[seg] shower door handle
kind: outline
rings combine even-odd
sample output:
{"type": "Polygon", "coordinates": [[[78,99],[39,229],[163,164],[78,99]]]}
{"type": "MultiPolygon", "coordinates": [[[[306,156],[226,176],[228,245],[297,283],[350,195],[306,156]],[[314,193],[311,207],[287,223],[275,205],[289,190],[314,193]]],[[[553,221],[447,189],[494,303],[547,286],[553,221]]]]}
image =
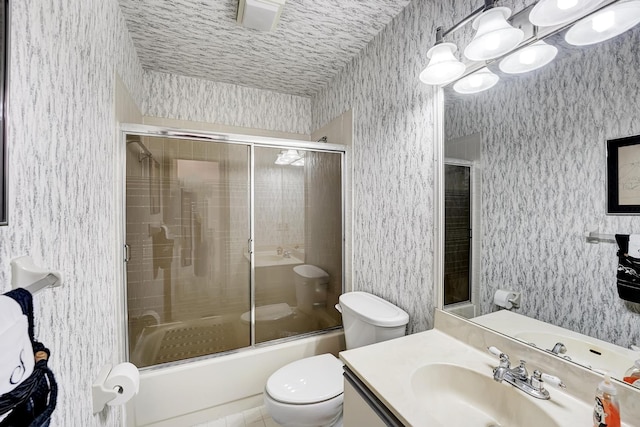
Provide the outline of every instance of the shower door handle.
{"type": "Polygon", "coordinates": [[[130,245],[126,244],[124,244],[124,262],[126,263],[130,261],[130,245]]]}

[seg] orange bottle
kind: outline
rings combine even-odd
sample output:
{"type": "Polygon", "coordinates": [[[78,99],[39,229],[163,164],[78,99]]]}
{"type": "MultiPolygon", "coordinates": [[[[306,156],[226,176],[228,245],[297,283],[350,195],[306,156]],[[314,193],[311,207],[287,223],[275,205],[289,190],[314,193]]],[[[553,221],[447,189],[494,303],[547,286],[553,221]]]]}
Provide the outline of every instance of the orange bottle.
{"type": "Polygon", "coordinates": [[[611,383],[610,376],[607,374],[596,390],[595,403],[593,415],[594,427],[621,427],[620,411],[617,396],[617,391],[614,385],[611,383]]]}
{"type": "Polygon", "coordinates": [[[635,361],[633,366],[627,370],[623,378],[624,381],[635,386],[636,387],[640,388],[640,359],[635,361]]]}

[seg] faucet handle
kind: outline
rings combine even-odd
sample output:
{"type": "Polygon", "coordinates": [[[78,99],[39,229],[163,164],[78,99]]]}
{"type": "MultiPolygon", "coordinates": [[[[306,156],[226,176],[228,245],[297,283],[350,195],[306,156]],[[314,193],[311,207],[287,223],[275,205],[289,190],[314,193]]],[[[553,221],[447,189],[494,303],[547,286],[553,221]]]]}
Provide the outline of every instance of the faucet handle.
{"type": "Polygon", "coordinates": [[[486,349],[490,352],[490,353],[494,355],[499,357],[500,361],[500,367],[506,368],[510,368],[510,363],[509,356],[497,348],[493,346],[491,346],[486,349]]]}
{"type": "Polygon", "coordinates": [[[562,388],[566,388],[566,385],[558,377],[550,375],[545,373],[542,373],[538,370],[534,370],[531,380],[531,383],[533,387],[539,390],[544,390],[543,383],[545,382],[558,387],[562,388]]]}
{"type": "Polygon", "coordinates": [[[543,381],[558,387],[562,388],[566,388],[566,386],[561,380],[561,379],[556,376],[553,376],[548,374],[542,373],[541,378],[543,381]]]}
{"type": "Polygon", "coordinates": [[[504,354],[501,350],[494,346],[491,346],[487,348],[488,352],[498,357],[501,357],[502,354],[504,354]]]}

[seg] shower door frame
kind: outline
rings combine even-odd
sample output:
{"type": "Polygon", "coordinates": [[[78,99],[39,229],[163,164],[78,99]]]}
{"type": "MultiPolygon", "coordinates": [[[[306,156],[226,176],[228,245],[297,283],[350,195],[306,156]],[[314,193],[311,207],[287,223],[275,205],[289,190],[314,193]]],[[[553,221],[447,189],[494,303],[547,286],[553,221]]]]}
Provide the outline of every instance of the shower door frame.
{"type": "Polygon", "coordinates": [[[116,198],[121,214],[116,218],[118,233],[115,246],[116,258],[122,261],[117,263],[120,270],[118,275],[121,279],[121,283],[118,287],[118,298],[122,309],[118,311],[117,319],[121,325],[118,345],[122,360],[129,360],[129,353],[127,289],[126,204],[126,157],[127,135],[133,135],[143,137],[157,137],[238,145],[242,145],[248,147],[249,209],[249,237],[247,245],[250,257],[250,346],[227,351],[140,368],[143,370],[174,366],[195,361],[217,357],[290,341],[310,336],[324,334],[340,327],[330,328],[260,343],[256,343],[255,326],[255,229],[255,147],[281,149],[290,148],[309,151],[341,154],[341,246],[342,253],[341,268],[341,292],[345,293],[346,261],[346,247],[347,171],[348,146],[335,144],[227,133],[135,124],[120,124],[120,133],[115,157],[121,162],[116,162],[116,179],[117,184],[116,198]]]}

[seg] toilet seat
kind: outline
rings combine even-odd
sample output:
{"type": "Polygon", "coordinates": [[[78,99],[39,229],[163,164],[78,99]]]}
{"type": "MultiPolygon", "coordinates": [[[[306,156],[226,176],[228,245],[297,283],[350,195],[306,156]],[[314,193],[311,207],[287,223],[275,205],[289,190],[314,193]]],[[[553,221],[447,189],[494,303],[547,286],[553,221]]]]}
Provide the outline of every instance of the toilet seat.
{"type": "Polygon", "coordinates": [[[322,354],[293,362],[281,368],[269,377],[266,386],[266,392],[272,399],[282,403],[301,405],[317,403],[332,399],[343,393],[343,363],[331,354],[322,354]]]}
{"type": "MultiPolygon", "coordinates": [[[[255,307],[255,318],[256,322],[263,322],[283,320],[293,315],[293,310],[287,303],[279,303],[277,304],[273,304],[255,307]]],[[[251,320],[251,311],[246,311],[241,316],[241,320],[243,323],[250,324],[251,320]]]]}

